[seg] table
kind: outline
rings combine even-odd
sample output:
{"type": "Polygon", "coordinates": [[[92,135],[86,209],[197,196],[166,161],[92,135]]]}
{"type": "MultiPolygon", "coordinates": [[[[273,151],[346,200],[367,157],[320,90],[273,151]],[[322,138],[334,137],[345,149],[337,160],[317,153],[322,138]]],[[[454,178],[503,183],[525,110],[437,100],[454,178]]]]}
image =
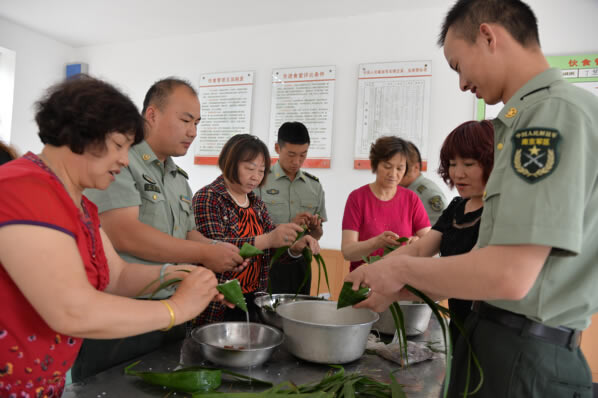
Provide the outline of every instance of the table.
{"type": "MultiPolygon", "coordinates": [[[[166,391],[160,387],[147,384],[136,377],[124,375],[124,368],[130,363],[125,363],[91,377],[80,383],[75,383],[67,386],[62,398],[159,397],[165,397],[166,391]]],[[[231,369],[237,372],[277,384],[291,379],[296,385],[319,381],[331,368],[325,365],[311,363],[295,358],[282,345],[265,364],[250,369],[244,368],[231,369]]],[[[410,398],[439,398],[445,371],[444,358],[422,362],[394,372],[398,382],[404,385],[405,391],[410,398]]],[[[185,366],[210,364],[203,361],[195,343],[190,338],[183,341],[166,346],[139,358],[142,362],[134,369],[138,370],[171,371],[181,364],[185,366]]],[[[389,383],[389,373],[400,366],[376,355],[366,353],[359,359],[344,366],[346,373],[359,372],[380,381],[389,383]]],[[[418,341],[441,342],[442,332],[437,322],[433,318],[427,331],[412,339],[418,341]]],[[[241,389],[238,384],[224,382],[219,391],[251,391],[253,387],[245,386],[241,389]]],[[[179,393],[170,395],[170,398],[190,396],[190,394],[179,393]]],[[[255,391],[261,391],[256,386],[255,391]]]]}

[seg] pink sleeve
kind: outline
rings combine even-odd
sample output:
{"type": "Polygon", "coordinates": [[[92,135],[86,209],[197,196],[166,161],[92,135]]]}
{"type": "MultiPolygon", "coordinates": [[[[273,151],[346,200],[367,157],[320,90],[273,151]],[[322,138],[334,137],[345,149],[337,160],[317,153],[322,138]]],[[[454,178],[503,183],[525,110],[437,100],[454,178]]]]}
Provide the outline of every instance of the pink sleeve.
{"type": "Polygon", "coordinates": [[[431,225],[427,214],[424,206],[419,197],[414,193],[412,193],[413,207],[413,216],[412,220],[413,232],[413,236],[418,231],[423,228],[430,227],[431,225]]]}
{"type": "Polygon", "coordinates": [[[342,230],[351,230],[359,232],[362,222],[362,206],[359,206],[359,203],[357,191],[353,191],[349,196],[346,203],[344,213],[342,224],[342,230]]]}

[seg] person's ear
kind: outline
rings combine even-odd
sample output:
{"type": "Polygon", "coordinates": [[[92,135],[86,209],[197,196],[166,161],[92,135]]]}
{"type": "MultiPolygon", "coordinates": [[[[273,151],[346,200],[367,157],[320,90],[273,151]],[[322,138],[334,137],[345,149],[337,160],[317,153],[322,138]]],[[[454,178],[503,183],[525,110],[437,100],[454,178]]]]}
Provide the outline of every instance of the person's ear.
{"type": "Polygon", "coordinates": [[[493,26],[487,23],[482,23],[479,28],[479,34],[484,44],[488,47],[491,52],[494,52],[496,48],[496,42],[497,38],[495,26],[493,26]]]}
{"type": "Polygon", "coordinates": [[[277,143],[275,143],[275,151],[279,156],[280,154],[280,145],[277,143]]]}

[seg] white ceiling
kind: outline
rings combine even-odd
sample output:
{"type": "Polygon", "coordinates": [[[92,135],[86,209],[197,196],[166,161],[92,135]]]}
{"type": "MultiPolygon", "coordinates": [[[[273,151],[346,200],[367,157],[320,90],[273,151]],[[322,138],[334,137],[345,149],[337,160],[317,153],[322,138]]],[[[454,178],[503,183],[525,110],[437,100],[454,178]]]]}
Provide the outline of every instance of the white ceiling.
{"type": "Polygon", "coordinates": [[[139,40],[230,29],[249,26],[327,18],[345,17],[384,12],[403,9],[447,7],[453,0],[246,0],[35,0],[0,0],[0,17],[21,25],[74,47],[79,47],[116,42],[139,40]]]}

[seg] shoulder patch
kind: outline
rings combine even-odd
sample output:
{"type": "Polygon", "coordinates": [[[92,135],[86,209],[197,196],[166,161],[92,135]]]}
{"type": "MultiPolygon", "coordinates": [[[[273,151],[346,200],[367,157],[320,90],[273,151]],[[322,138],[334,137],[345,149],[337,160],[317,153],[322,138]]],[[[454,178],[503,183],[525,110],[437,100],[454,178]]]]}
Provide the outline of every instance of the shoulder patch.
{"type": "Polygon", "coordinates": [[[429,201],[428,201],[430,205],[433,210],[438,212],[443,210],[444,206],[443,200],[442,200],[441,196],[437,195],[429,199],[429,201]]]}
{"type": "Polygon", "coordinates": [[[557,147],[561,137],[559,131],[554,129],[538,127],[517,130],[512,137],[513,148],[512,159],[512,166],[516,174],[528,183],[535,183],[548,176],[555,170],[558,165],[558,156],[557,147]]]}
{"type": "Polygon", "coordinates": [[[303,171],[303,174],[312,179],[318,182],[319,182],[319,178],[307,172],[303,171]]]}
{"type": "Polygon", "coordinates": [[[416,191],[421,194],[428,188],[426,186],[422,184],[423,185],[420,185],[416,187],[416,191]]]}
{"type": "Polygon", "coordinates": [[[187,173],[188,172],[186,172],[178,166],[177,167],[177,172],[184,176],[187,179],[189,179],[189,177],[187,173]]]}

